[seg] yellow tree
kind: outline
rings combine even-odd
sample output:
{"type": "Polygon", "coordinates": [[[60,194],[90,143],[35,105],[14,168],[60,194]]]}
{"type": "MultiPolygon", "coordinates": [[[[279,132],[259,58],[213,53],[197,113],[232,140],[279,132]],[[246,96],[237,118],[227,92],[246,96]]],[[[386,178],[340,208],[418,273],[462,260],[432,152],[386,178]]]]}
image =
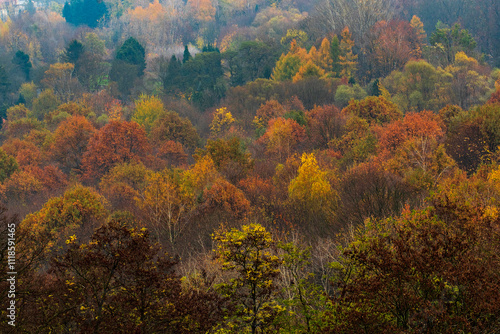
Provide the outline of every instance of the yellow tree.
{"type": "Polygon", "coordinates": [[[150,96],[142,94],[139,99],[135,101],[135,110],[133,115],[132,120],[143,126],[147,134],[149,134],[153,125],[153,124],[158,117],[164,110],[164,106],[162,102],[159,98],[154,95],[150,96]]]}
{"type": "Polygon", "coordinates": [[[341,34],[342,40],[341,38],[340,47],[339,64],[341,68],[340,76],[348,78],[353,77],[357,69],[357,60],[358,56],[353,54],[352,49],[354,46],[354,42],[351,34],[347,25],[343,30],[341,34]]]}
{"type": "Polygon", "coordinates": [[[301,164],[298,170],[298,174],[290,183],[288,189],[289,200],[293,206],[315,215],[320,214],[325,218],[332,218],[334,215],[338,197],[337,193],[332,187],[329,181],[329,176],[327,171],[320,170],[314,153],[304,153],[301,158],[301,164]]]}
{"type": "Polygon", "coordinates": [[[308,39],[307,33],[302,30],[292,29],[288,29],[286,35],[280,39],[282,40],[280,41],[282,45],[287,45],[293,41],[294,39],[299,45],[303,45],[308,39]]]}
{"type": "Polygon", "coordinates": [[[184,173],[185,184],[183,185],[188,189],[192,189],[193,192],[197,195],[201,194],[204,188],[212,184],[216,179],[220,177],[215,164],[210,155],[204,155],[196,161],[196,162],[189,170],[184,173]]]}
{"type": "Polygon", "coordinates": [[[331,54],[331,45],[330,41],[326,38],[324,38],[317,53],[317,65],[321,68],[326,72],[328,72],[332,71],[333,62],[331,54]]]}
{"type": "Polygon", "coordinates": [[[283,53],[277,63],[273,71],[271,78],[276,81],[280,81],[291,80],[297,73],[302,65],[307,61],[308,57],[307,51],[299,46],[298,45],[295,39],[291,41],[290,47],[290,51],[286,54],[283,53]]]}
{"type": "Polygon", "coordinates": [[[293,82],[296,82],[309,77],[320,77],[324,75],[325,71],[321,68],[316,65],[312,60],[309,60],[309,61],[300,67],[299,70],[293,78],[293,82]]]}
{"type": "Polygon", "coordinates": [[[410,21],[410,25],[415,32],[417,36],[419,47],[419,51],[420,55],[423,48],[426,43],[427,36],[424,29],[424,26],[420,18],[414,15],[410,21]]]}
{"type": "Polygon", "coordinates": [[[279,267],[284,261],[273,253],[276,244],[271,235],[264,227],[258,224],[243,225],[241,230],[233,229],[229,231],[220,229],[212,236],[216,245],[214,251],[223,271],[232,273],[230,281],[221,283],[218,287],[224,295],[228,295],[235,304],[236,317],[229,320],[229,326],[241,333],[265,333],[267,328],[272,326],[273,320],[283,309],[274,301],[279,289],[277,283],[280,277],[279,267]]]}
{"type": "Polygon", "coordinates": [[[149,222],[157,237],[159,242],[164,234],[166,233],[169,241],[173,244],[186,225],[185,215],[189,212],[193,203],[193,195],[182,185],[183,181],[182,175],[177,172],[167,170],[160,172],[151,172],[146,177],[146,184],[144,190],[136,199],[139,208],[144,211],[146,218],[149,222]]]}
{"type": "Polygon", "coordinates": [[[211,132],[212,136],[217,137],[224,134],[230,127],[235,121],[234,117],[232,116],[231,112],[228,111],[226,107],[221,107],[223,108],[218,108],[214,114],[213,119],[210,125],[211,132]]]}
{"type": "Polygon", "coordinates": [[[161,5],[158,0],[155,0],[146,7],[137,6],[133,9],[128,9],[127,15],[120,19],[125,23],[126,34],[134,36],[147,44],[147,49],[150,54],[160,54],[166,52],[167,45],[175,44],[175,36],[178,30],[178,26],[176,26],[176,21],[179,16],[178,10],[172,2],[169,3],[162,1],[161,5]]]}
{"type": "Polygon", "coordinates": [[[293,78],[293,82],[296,82],[305,78],[310,77],[320,77],[324,76],[326,72],[331,70],[332,60],[330,54],[330,44],[326,37],[323,41],[319,50],[316,49],[316,47],[312,46],[308,54],[304,57],[303,51],[295,53],[301,58],[301,65],[299,69],[293,78]]]}
{"type": "Polygon", "coordinates": [[[48,253],[62,246],[69,236],[76,234],[85,237],[97,227],[102,224],[108,213],[106,208],[107,202],[104,197],[97,193],[94,189],[82,186],[77,184],[67,191],[60,197],[53,197],[48,200],[39,211],[29,215],[20,223],[20,228],[29,231],[29,243],[45,243],[45,247],[44,252],[48,253]]]}
{"type": "Polygon", "coordinates": [[[482,74],[481,67],[476,59],[468,56],[463,52],[457,52],[455,56],[455,60],[453,64],[446,67],[445,71],[453,75],[452,84],[452,89],[457,103],[461,108],[466,109],[473,105],[483,103],[487,100],[487,96],[490,91],[492,85],[489,81],[487,76],[482,74]]]}

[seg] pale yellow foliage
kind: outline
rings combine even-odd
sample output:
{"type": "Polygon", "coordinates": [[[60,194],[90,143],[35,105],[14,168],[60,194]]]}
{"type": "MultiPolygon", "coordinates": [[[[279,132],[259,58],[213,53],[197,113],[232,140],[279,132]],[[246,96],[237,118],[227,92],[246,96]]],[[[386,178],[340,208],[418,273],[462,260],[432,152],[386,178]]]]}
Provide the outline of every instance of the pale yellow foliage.
{"type": "Polygon", "coordinates": [[[147,175],[146,180],[146,186],[140,197],[135,198],[138,206],[146,212],[152,226],[156,233],[158,240],[166,232],[171,243],[174,243],[176,238],[183,229],[185,225],[183,218],[189,211],[193,203],[193,195],[182,186],[183,180],[175,175],[173,175],[167,170],[160,172],[152,172],[147,175]]]}
{"type": "Polygon", "coordinates": [[[235,120],[231,113],[227,109],[226,107],[222,107],[217,109],[215,113],[212,121],[210,125],[211,132],[213,136],[217,136],[223,133],[229,129],[231,125],[235,122],[235,120]]]}

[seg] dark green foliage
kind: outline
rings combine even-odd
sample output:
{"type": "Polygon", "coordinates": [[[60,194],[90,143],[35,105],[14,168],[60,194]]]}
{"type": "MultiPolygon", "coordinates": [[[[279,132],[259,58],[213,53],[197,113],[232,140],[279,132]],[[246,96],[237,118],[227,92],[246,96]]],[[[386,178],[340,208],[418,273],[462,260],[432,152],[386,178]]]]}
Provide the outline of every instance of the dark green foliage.
{"type": "Polygon", "coordinates": [[[7,74],[6,70],[5,70],[4,66],[0,65],[0,93],[5,93],[10,85],[10,83],[7,74]]]}
{"type": "Polygon", "coordinates": [[[65,62],[72,63],[76,65],[80,57],[83,53],[84,51],[84,47],[82,43],[76,40],[72,40],[66,48],[62,57],[62,60],[65,62]]]}
{"type": "Polygon", "coordinates": [[[173,93],[178,90],[182,90],[183,86],[183,79],[181,75],[182,63],[177,59],[175,55],[172,55],[171,59],[166,65],[162,63],[163,67],[160,69],[163,86],[165,93],[173,93]]]}
{"type": "Polygon", "coordinates": [[[116,82],[121,93],[128,95],[130,91],[134,86],[136,79],[144,74],[144,70],[146,66],[145,57],[145,49],[135,38],[129,37],[118,50],[110,72],[110,79],[116,82]]]}
{"type": "Polygon", "coordinates": [[[33,116],[40,121],[43,121],[45,116],[56,109],[61,103],[61,102],[57,97],[52,90],[45,90],[33,101],[32,112],[33,116]]]}
{"type": "Polygon", "coordinates": [[[307,120],[304,111],[300,110],[289,110],[283,117],[286,119],[291,119],[295,120],[298,124],[302,126],[306,126],[307,124],[307,120]]]}
{"type": "Polygon", "coordinates": [[[339,62],[339,58],[341,50],[340,49],[340,42],[337,36],[338,35],[334,35],[333,39],[332,37],[330,52],[333,63],[332,64],[332,72],[334,72],[336,76],[340,75],[341,68],[339,62]]]}
{"type": "MultiPolygon", "coordinates": [[[[8,107],[7,100],[6,102],[7,93],[9,89],[10,85],[10,82],[7,74],[3,66],[1,64],[0,66],[0,120],[1,122],[1,120],[6,118],[6,111],[8,107]]],[[[0,129],[2,125],[0,122],[0,123],[0,129]]]]}
{"type": "Polygon", "coordinates": [[[380,86],[379,88],[380,83],[379,79],[375,79],[370,85],[371,90],[370,95],[375,96],[379,96],[381,95],[380,86]]]}
{"type": "Polygon", "coordinates": [[[160,76],[162,80],[165,92],[171,94],[181,91],[193,102],[199,107],[204,109],[212,106],[218,102],[224,95],[226,90],[225,81],[223,78],[224,72],[222,66],[222,59],[221,54],[217,51],[198,53],[193,59],[190,55],[186,45],[182,65],[174,55],[167,64],[165,62],[160,70],[160,76]]]}
{"type": "Polygon", "coordinates": [[[243,85],[247,82],[256,80],[258,78],[269,78],[272,72],[272,70],[278,58],[277,49],[274,49],[266,43],[255,41],[246,41],[241,44],[237,50],[231,51],[224,53],[224,58],[227,59],[231,78],[231,85],[234,86],[243,85]]]}
{"type": "Polygon", "coordinates": [[[145,57],[145,49],[134,37],[129,37],[118,50],[115,59],[123,61],[129,64],[136,65],[138,68],[138,73],[141,77],[146,66],[145,57]]]}
{"type": "Polygon", "coordinates": [[[21,104],[25,105],[26,103],[26,101],[23,95],[24,94],[19,94],[19,97],[16,103],[16,105],[21,104]]]}
{"type": "Polygon", "coordinates": [[[185,45],[185,47],[183,55],[182,63],[184,63],[190,60],[191,58],[192,60],[192,57],[190,53],[187,45],[185,45]]]}
{"type": "Polygon", "coordinates": [[[116,82],[118,86],[119,91],[124,95],[128,95],[135,84],[135,80],[139,77],[139,74],[137,66],[123,61],[119,61],[115,60],[112,65],[110,73],[110,79],[116,82]]]}
{"type": "Polygon", "coordinates": [[[201,108],[207,108],[212,106],[220,100],[224,96],[226,89],[223,79],[223,74],[224,74],[221,61],[222,59],[220,52],[203,52],[198,54],[192,59],[186,62],[182,68],[182,76],[185,80],[186,89],[195,104],[201,108]]]}
{"type": "Polygon", "coordinates": [[[19,67],[21,71],[25,74],[26,79],[28,82],[30,75],[30,71],[32,67],[32,63],[30,61],[30,57],[22,51],[18,50],[13,58],[12,62],[19,67]]]}
{"type": "Polygon", "coordinates": [[[92,0],[75,0],[70,3],[66,2],[63,8],[62,16],[66,19],[67,22],[76,25],[86,25],[92,28],[97,27],[100,21],[104,19],[108,16],[108,11],[106,5],[104,1],[92,0]]]}
{"type": "Polygon", "coordinates": [[[209,44],[204,46],[203,45],[202,52],[220,52],[218,48],[213,46],[212,44],[209,44]]]}

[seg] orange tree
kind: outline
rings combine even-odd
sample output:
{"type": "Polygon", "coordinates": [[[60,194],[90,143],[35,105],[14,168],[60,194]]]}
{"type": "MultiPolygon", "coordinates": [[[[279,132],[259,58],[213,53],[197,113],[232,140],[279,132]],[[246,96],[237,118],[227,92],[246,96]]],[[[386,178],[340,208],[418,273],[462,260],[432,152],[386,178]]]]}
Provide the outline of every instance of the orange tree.
{"type": "Polygon", "coordinates": [[[91,138],[82,159],[82,167],[84,171],[83,179],[90,180],[94,180],[99,178],[111,169],[115,164],[136,161],[145,161],[151,149],[144,130],[135,122],[117,121],[112,121],[94,134],[91,138]]]}

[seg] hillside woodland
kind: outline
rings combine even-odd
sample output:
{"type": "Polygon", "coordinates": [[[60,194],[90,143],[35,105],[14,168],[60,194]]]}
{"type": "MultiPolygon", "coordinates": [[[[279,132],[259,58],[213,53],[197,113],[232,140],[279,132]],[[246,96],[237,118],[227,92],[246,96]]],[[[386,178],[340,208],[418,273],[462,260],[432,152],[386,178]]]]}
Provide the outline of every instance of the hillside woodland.
{"type": "Polygon", "coordinates": [[[1,333],[500,333],[500,14],[499,0],[196,0],[72,0],[67,2],[31,1],[22,6],[4,2],[0,15],[0,257],[2,268],[7,268],[9,224],[16,223],[16,327],[7,325],[8,274],[0,274],[1,333]]]}

